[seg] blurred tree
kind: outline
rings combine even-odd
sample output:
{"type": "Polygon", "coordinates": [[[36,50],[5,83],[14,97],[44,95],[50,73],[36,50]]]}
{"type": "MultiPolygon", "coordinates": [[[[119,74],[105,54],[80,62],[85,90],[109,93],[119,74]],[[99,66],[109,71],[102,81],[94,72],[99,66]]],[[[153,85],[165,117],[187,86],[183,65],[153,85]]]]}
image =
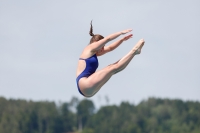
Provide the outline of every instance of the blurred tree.
{"type": "Polygon", "coordinates": [[[76,113],[77,112],[76,108],[77,110],[77,106],[79,103],[79,99],[76,97],[72,97],[71,101],[69,103],[70,106],[68,107],[72,112],[76,113]]]}
{"type": "Polygon", "coordinates": [[[109,98],[106,94],[105,99],[107,105],[108,105],[110,100],[109,99],[109,98]]]}
{"type": "Polygon", "coordinates": [[[88,121],[89,118],[94,114],[95,108],[95,107],[92,101],[90,100],[85,99],[80,102],[79,103],[77,106],[77,112],[79,123],[84,127],[88,121]]]}
{"type": "Polygon", "coordinates": [[[22,100],[6,99],[0,96],[0,133],[57,133],[78,132],[77,123],[78,125],[77,119],[81,120],[80,121],[80,128],[83,123],[83,133],[101,133],[103,132],[110,133],[166,133],[170,132],[177,133],[200,133],[200,102],[195,102],[189,101],[185,102],[177,99],[173,100],[166,99],[150,98],[148,100],[144,100],[137,105],[133,105],[127,102],[123,102],[118,106],[114,105],[101,107],[98,111],[95,111],[95,107],[92,101],[85,99],[80,101],[76,98],[72,98],[72,100],[68,103],[63,103],[58,106],[53,102],[44,101],[42,102],[37,102],[22,100]],[[77,108],[75,113],[71,108],[72,106],[77,108]]]}

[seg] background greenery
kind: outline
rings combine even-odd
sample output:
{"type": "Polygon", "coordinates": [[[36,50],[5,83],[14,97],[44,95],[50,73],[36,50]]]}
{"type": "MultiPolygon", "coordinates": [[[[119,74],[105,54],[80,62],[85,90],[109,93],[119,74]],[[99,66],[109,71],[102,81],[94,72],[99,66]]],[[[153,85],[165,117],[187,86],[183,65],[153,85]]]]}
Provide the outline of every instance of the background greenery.
{"type": "Polygon", "coordinates": [[[6,99],[0,96],[0,133],[66,133],[71,132],[94,133],[200,133],[200,102],[176,100],[154,98],[150,98],[141,102],[137,105],[131,104],[127,102],[123,102],[118,106],[114,105],[110,105],[104,106],[97,110],[95,109],[95,105],[91,100],[87,99],[80,100],[74,97],[72,98],[70,102],[55,104],[57,103],[45,101],[37,102],[22,100],[6,99]]]}

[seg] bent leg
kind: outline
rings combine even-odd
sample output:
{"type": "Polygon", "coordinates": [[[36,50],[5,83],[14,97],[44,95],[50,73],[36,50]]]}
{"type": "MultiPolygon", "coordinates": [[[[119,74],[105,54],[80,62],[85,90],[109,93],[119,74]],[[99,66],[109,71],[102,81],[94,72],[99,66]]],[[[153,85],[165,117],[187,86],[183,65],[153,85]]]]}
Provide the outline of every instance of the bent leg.
{"type": "Polygon", "coordinates": [[[105,68],[94,73],[87,78],[82,78],[79,83],[81,91],[82,91],[85,96],[90,97],[97,93],[100,89],[112,76],[113,75],[123,70],[130,62],[135,55],[140,53],[141,50],[144,44],[144,40],[143,39],[139,41],[130,52],[118,61],[115,63],[110,65],[105,68]]]}
{"type": "Polygon", "coordinates": [[[101,70],[99,70],[91,75],[87,78],[84,78],[80,79],[79,84],[79,88],[80,86],[81,91],[86,97],[90,97],[97,93],[100,89],[111,77],[114,73],[113,70],[114,70],[112,66],[107,66],[107,67],[101,70]]]}

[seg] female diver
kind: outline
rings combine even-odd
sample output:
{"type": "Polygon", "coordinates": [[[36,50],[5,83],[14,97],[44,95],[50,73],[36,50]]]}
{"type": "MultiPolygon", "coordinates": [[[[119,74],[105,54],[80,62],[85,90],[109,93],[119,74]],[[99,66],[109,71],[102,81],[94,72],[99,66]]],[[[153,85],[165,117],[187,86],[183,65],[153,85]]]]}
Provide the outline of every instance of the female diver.
{"type": "Polygon", "coordinates": [[[78,89],[81,94],[86,97],[91,97],[97,93],[100,89],[111,77],[113,75],[123,70],[129,63],[135,55],[140,54],[142,48],[145,42],[144,39],[139,40],[139,42],[134,46],[130,52],[118,61],[108,66],[101,70],[95,71],[98,67],[98,61],[97,56],[99,56],[104,55],[104,54],[113,50],[119,46],[122,42],[132,38],[132,34],[126,36],[108,46],[105,46],[105,44],[121,35],[125,34],[132,31],[131,29],[124,30],[110,35],[104,38],[102,35],[96,34],[94,36],[93,32],[92,21],[91,23],[90,32],[89,32],[92,37],[89,45],[85,47],[80,57],[78,62],[78,66],[76,74],[77,78],[76,79],[78,89]]]}

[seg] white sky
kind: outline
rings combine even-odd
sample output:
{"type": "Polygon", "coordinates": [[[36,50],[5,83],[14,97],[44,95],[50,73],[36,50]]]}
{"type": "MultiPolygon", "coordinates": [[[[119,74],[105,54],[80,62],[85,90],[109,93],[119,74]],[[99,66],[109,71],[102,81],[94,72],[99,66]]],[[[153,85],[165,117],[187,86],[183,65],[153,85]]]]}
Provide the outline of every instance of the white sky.
{"type": "Polygon", "coordinates": [[[96,1],[88,0],[84,1],[76,0],[70,2],[65,0],[53,1],[48,0],[38,1],[15,0],[6,1],[0,0],[0,96],[8,98],[17,98],[37,101],[42,100],[59,101],[68,102],[74,96],[83,99],[76,88],[75,76],[78,59],[82,50],[89,42],[90,38],[89,34],[90,22],[93,18],[94,34],[101,34],[105,36],[115,32],[130,28],[132,28],[134,36],[131,40],[125,42],[114,51],[103,56],[99,57],[100,69],[110,64],[115,62],[126,54],[135,44],[139,39],[144,38],[146,42],[141,55],[135,57],[125,70],[113,76],[92,99],[97,107],[106,104],[105,96],[109,96],[109,104],[118,104],[123,101],[128,101],[132,103],[137,103],[144,99],[150,97],[169,98],[187,100],[200,101],[200,16],[200,1],[196,0],[186,1],[188,0],[162,1],[155,0],[147,1],[135,1],[127,0],[121,1],[107,0],[96,1]]]}

